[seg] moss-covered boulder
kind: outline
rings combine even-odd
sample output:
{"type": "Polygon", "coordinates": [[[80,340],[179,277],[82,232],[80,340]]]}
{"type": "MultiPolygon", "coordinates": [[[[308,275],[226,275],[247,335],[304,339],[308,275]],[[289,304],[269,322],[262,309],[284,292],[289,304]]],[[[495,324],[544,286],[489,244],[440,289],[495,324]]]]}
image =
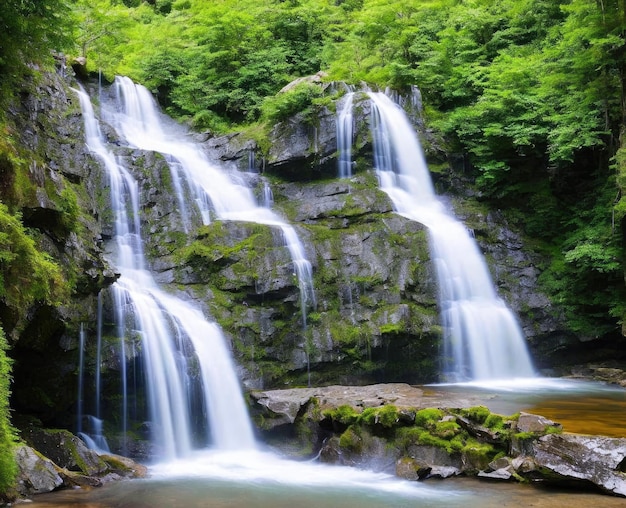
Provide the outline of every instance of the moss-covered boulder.
{"type": "Polygon", "coordinates": [[[85,475],[96,475],[106,471],[107,465],[94,450],[87,448],[84,442],[67,430],[59,429],[37,429],[33,428],[22,432],[22,436],[28,444],[50,459],[58,466],[73,471],[80,472],[85,475]]]}

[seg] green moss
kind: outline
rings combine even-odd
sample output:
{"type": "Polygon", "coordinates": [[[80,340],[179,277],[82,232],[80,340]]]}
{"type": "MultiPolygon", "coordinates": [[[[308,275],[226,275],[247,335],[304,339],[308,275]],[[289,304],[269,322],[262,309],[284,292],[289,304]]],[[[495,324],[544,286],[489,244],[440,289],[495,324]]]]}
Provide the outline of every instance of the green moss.
{"type": "Polygon", "coordinates": [[[380,334],[387,334],[394,335],[402,333],[406,331],[406,323],[402,322],[397,323],[387,323],[380,326],[380,334]]]}
{"type": "Polygon", "coordinates": [[[358,427],[351,426],[340,436],[339,443],[340,447],[344,449],[348,450],[354,453],[361,453],[364,446],[363,439],[359,430],[358,427]]]}
{"type": "Polygon", "coordinates": [[[465,456],[468,463],[474,466],[474,468],[478,470],[487,468],[486,467],[494,458],[498,454],[500,450],[495,447],[492,444],[480,442],[473,438],[468,438],[466,443],[462,450],[463,455],[465,456]]]}
{"type": "Polygon", "coordinates": [[[392,428],[399,422],[399,413],[397,408],[393,405],[383,405],[385,406],[374,408],[368,408],[363,411],[358,422],[370,426],[379,425],[386,428],[392,428]]]}
{"type": "Polygon", "coordinates": [[[491,413],[487,407],[483,406],[476,406],[469,408],[461,410],[461,415],[466,417],[478,424],[483,424],[491,413]]]}
{"type": "Polygon", "coordinates": [[[462,431],[461,427],[455,421],[449,420],[451,421],[440,421],[436,422],[433,430],[433,434],[443,439],[450,440],[461,433],[462,431]]]}
{"type": "Polygon", "coordinates": [[[505,429],[504,419],[503,416],[494,413],[490,413],[484,421],[484,426],[492,430],[500,431],[504,431],[505,429]]]}
{"type": "Polygon", "coordinates": [[[439,421],[444,417],[444,413],[441,409],[433,408],[427,408],[418,411],[415,416],[415,425],[427,428],[431,428],[439,421]]]}
{"type": "Polygon", "coordinates": [[[344,425],[351,425],[357,422],[361,414],[352,407],[353,406],[347,405],[342,405],[334,409],[324,411],[324,416],[336,422],[340,423],[344,425]]]}

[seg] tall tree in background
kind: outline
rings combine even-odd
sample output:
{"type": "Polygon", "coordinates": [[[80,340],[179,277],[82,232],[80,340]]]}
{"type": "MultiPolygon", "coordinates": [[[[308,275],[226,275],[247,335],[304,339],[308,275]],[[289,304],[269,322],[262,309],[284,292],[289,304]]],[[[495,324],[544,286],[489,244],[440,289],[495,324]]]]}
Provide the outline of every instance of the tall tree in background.
{"type": "Polygon", "coordinates": [[[11,96],[11,88],[19,83],[30,64],[40,64],[51,60],[53,50],[63,50],[72,44],[72,28],[71,13],[66,0],[3,0],[0,10],[0,100],[11,96]]]}

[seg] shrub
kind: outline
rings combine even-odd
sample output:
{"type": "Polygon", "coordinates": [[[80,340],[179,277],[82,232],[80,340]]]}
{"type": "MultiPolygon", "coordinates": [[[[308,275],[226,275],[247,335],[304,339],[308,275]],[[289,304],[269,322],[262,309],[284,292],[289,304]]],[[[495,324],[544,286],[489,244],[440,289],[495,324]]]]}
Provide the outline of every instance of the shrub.
{"type": "Polygon", "coordinates": [[[314,105],[314,99],[321,97],[323,95],[323,91],[321,87],[317,85],[309,83],[301,83],[288,91],[266,98],[262,105],[262,117],[271,122],[279,122],[288,118],[298,113],[303,113],[306,117],[311,113],[314,105]]]}
{"type": "Polygon", "coordinates": [[[0,327],[0,496],[10,488],[14,483],[17,472],[17,466],[15,462],[13,450],[15,442],[15,434],[10,422],[10,410],[9,406],[11,362],[6,353],[8,346],[2,329],[0,327]]]}

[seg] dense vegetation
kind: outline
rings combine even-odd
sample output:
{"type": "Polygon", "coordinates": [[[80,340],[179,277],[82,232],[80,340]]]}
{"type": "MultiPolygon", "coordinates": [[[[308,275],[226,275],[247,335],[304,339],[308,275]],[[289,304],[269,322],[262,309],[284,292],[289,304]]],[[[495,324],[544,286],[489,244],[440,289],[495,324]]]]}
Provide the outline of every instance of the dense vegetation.
{"type": "Polygon", "coordinates": [[[40,1],[36,0],[5,0],[0,11],[0,316],[0,500],[13,483],[17,470],[12,451],[16,437],[10,422],[9,402],[11,375],[10,347],[2,327],[7,320],[14,325],[25,316],[30,305],[36,302],[58,304],[66,299],[69,290],[60,268],[48,255],[42,252],[37,243],[37,233],[24,227],[19,208],[34,190],[34,184],[29,181],[28,170],[32,154],[26,153],[19,144],[15,129],[7,112],[26,79],[34,76],[39,68],[52,68],[54,52],[70,48],[73,43],[73,24],[68,4],[63,0],[40,1]]]}
{"type": "MultiPolygon", "coordinates": [[[[46,0],[5,0],[0,17],[0,201],[0,307],[21,313],[35,301],[56,302],[67,292],[58,267],[37,249],[37,233],[25,228],[19,216],[23,193],[28,192],[28,154],[21,153],[6,113],[24,78],[51,64],[56,51],[87,58],[88,68],[110,79],[116,74],[127,75],[151,88],[167,112],[200,128],[221,131],[267,122],[302,108],[317,98],[318,89],[304,86],[277,96],[280,89],[295,78],[324,71],[327,79],[392,87],[402,90],[416,84],[423,93],[429,125],[447,141],[446,151],[463,155],[468,181],[476,186],[478,199],[503,210],[508,220],[526,234],[528,244],[547,255],[541,282],[547,292],[567,309],[573,331],[596,337],[616,332],[626,313],[623,276],[626,170],[626,145],[622,138],[626,114],[626,5],[620,0],[46,0]]],[[[0,451],[10,442],[6,401],[9,386],[0,385],[0,451]]],[[[0,370],[6,380],[9,372],[0,341],[0,370]]]]}

